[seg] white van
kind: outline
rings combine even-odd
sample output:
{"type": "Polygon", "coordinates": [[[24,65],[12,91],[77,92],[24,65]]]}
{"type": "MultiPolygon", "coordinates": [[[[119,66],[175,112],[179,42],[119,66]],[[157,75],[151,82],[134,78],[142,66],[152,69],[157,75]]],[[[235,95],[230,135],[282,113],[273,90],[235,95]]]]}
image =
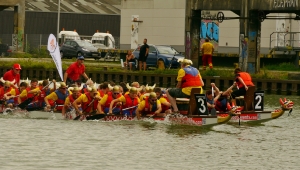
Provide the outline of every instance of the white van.
{"type": "Polygon", "coordinates": [[[102,49],[115,49],[115,40],[113,36],[109,33],[104,33],[96,32],[92,37],[92,44],[96,47],[102,49]]]}
{"type": "Polygon", "coordinates": [[[75,31],[60,31],[58,36],[59,40],[59,44],[63,43],[65,40],[80,40],[80,38],[79,34],[75,31]],[[64,40],[62,40],[62,37],[64,37],[64,40]]]}

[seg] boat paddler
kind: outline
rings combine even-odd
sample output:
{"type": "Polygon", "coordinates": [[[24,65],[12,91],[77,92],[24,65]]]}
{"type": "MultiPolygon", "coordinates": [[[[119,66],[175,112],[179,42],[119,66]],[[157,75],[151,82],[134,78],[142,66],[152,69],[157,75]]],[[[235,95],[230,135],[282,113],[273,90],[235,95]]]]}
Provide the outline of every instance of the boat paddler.
{"type": "Polygon", "coordinates": [[[97,106],[100,99],[100,95],[96,88],[94,87],[88,87],[88,92],[87,92],[83,94],[73,102],[73,106],[77,113],[81,114],[80,115],[84,114],[88,114],[97,112],[97,106]],[[81,105],[82,107],[82,111],[80,110],[79,109],[78,105],[81,105]]]}
{"type": "Polygon", "coordinates": [[[135,116],[135,112],[137,107],[140,102],[140,100],[138,96],[137,97],[138,92],[142,89],[134,87],[130,87],[128,84],[127,86],[129,90],[129,93],[124,95],[117,99],[112,100],[112,102],[110,104],[109,110],[109,114],[111,114],[113,113],[112,110],[113,107],[116,102],[121,102],[123,103],[122,107],[122,111],[123,115],[128,116],[135,116]]]}
{"type": "Polygon", "coordinates": [[[160,101],[157,98],[157,96],[155,92],[151,92],[148,97],[147,97],[142,101],[140,103],[136,111],[136,114],[139,119],[140,117],[141,116],[150,116],[155,115],[161,113],[162,110],[160,101]]]}

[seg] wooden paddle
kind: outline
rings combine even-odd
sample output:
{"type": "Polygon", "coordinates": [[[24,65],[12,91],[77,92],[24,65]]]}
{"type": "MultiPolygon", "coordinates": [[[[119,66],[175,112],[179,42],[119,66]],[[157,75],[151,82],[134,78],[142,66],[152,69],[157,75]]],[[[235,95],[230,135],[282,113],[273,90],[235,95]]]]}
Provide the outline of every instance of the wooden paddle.
{"type": "MultiPolygon", "coordinates": [[[[93,99],[88,105],[82,112],[83,114],[87,109],[87,107],[88,109],[93,102],[94,102],[95,98],[93,98],[93,99]]],[[[77,116],[72,120],[77,120],[81,117],[80,113],[78,116],[77,116]]]]}
{"type": "MultiPolygon", "coordinates": [[[[27,99],[18,105],[18,107],[22,109],[23,111],[28,105],[29,104],[33,101],[33,99],[40,93],[37,93],[32,97],[27,99]]],[[[49,84],[44,87],[43,87],[42,91],[43,90],[47,87],[52,83],[52,80],[49,84]]]]}
{"type": "MultiPolygon", "coordinates": [[[[211,115],[214,116],[216,115],[216,110],[217,109],[213,108],[211,110],[211,115]]],[[[212,101],[213,99],[212,105],[214,105],[214,90],[212,86],[212,101]]]]}

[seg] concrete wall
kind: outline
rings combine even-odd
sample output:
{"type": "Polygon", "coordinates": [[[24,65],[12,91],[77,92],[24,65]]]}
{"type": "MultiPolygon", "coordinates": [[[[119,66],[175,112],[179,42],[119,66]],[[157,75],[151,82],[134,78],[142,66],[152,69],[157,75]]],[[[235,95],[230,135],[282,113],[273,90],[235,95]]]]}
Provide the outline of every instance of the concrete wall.
{"type": "Polygon", "coordinates": [[[185,19],[185,0],[128,0],[122,1],[121,16],[121,30],[120,35],[121,39],[120,41],[122,49],[129,49],[131,41],[131,15],[139,15],[139,20],[144,21],[141,23],[139,23],[138,44],[142,43],[144,38],[147,38],[149,44],[170,45],[174,46],[178,51],[184,51],[184,41],[185,19]]]}

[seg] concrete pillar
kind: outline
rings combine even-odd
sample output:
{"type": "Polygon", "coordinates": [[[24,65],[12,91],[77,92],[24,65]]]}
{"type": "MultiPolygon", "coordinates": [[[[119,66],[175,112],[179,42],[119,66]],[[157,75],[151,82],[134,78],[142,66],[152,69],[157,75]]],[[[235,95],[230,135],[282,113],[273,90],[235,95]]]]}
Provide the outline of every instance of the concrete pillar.
{"type": "Polygon", "coordinates": [[[193,17],[191,21],[191,30],[190,34],[191,38],[191,42],[190,46],[191,52],[191,59],[193,62],[193,66],[197,68],[201,67],[200,66],[201,60],[202,59],[200,51],[200,35],[201,17],[201,10],[192,10],[192,17],[193,17]]]}
{"type": "Polygon", "coordinates": [[[14,31],[13,31],[17,36],[17,40],[16,51],[21,52],[23,52],[24,48],[24,36],[25,18],[25,1],[20,0],[14,7],[14,31]]]}
{"type": "Polygon", "coordinates": [[[249,11],[249,16],[248,35],[248,54],[247,67],[246,71],[250,73],[258,73],[260,70],[260,49],[261,29],[261,23],[258,17],[258,11],[256,10],[253,10],[249,11]]]}
{"type": "Polygon", "coordinates": [[[247,54],[248,46],[248,26],[249,20],[247,19],[249,14],[248,13],[248,0],[241,0],[242,2],[241,4],[240,17],[242,17],[242,19],[240,19],[240,28],[239,45],[239,67],[244,71],[248,70],[247,69],[247,65],[248,53],[247,54]]]}

